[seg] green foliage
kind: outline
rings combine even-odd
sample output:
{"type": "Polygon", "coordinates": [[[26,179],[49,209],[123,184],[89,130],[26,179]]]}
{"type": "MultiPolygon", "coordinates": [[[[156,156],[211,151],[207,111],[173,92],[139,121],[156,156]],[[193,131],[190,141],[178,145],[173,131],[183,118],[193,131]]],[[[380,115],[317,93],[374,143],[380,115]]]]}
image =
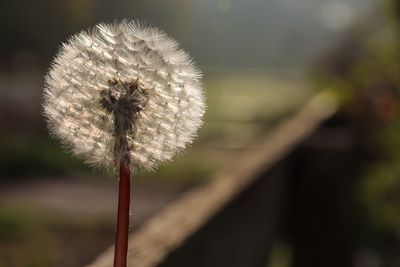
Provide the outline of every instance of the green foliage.
{"type": "Polygon", "coordinates": [[[392,19],[384,19],[375,26],[357,33],[357,37],[346,41],[345,48],[339,48],[334,57],[327,61],[329,66],[317,76],[319,86],[328,85],[342,102],[344,110],[352,120],[354,125],[362,134],[365,143],[364,152],[370,156],[359,183],[357,199],[360,209],[356,211],[360,213],[356,231],[358,235],[355,243],[361,247],[369,247],[375,250],[382,260],[382,266],[395,266],[400,260],[398,253],[400,245],[400,188],[400,48],[399,29],[392,19]],[[347,51],[357,51],[351,54],[347,51]]]}

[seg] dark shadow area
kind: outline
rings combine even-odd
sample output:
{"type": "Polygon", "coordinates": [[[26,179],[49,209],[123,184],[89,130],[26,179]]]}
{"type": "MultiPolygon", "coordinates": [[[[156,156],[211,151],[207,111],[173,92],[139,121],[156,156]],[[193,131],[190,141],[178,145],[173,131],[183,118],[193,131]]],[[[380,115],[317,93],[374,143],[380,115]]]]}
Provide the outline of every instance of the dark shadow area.
{"type": "Polygon", "coordinates": [[[214,266],[259,267],[268,266],[270,252],[278,240],[285,239],[292,251],[292,266],[352,266],[352,256],[355,250],[353,231],[357,224],[357,206],[354,195],[361,167],[365,161],[362,151],[362,141],[344,114],[337,114],[323,125],[301,144],[282,161],[260,177],[203,227],[172,253],[168,257],[160,266],[164,267],[177,266],[214,266]]]}

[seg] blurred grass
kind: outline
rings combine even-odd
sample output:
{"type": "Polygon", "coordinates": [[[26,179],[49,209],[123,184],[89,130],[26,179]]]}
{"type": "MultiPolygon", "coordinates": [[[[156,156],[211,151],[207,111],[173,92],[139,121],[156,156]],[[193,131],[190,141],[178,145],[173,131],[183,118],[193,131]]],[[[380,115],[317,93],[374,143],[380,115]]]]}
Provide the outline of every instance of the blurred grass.
{"type": "Polygon", "coordinates": [[[72,170],[84,170],[86,167],[76,158],[67,155],[56,141],[47,136],[34,134],[35,135],[19,134],[21,135],[6,136],[4,135],[0,136],[0,147],[2,148],[0,154],[0,166],[2,177],[5,177],[9,175],[16,177],[48,173],[65,173],[72,170]]]}
{"type": "Polygon", "coordinates": [[[73,266],[82,266],[89,261],[101,250],[106,248],[114,233],[114,223],[110,221],[98,219],[94,221],[84,220],[64,214],[49,213],[44,211],[27,209],[23,207],[2,205],[0,208],[0,267],[11,267],[15,266],[32,267],[73,266]]]}

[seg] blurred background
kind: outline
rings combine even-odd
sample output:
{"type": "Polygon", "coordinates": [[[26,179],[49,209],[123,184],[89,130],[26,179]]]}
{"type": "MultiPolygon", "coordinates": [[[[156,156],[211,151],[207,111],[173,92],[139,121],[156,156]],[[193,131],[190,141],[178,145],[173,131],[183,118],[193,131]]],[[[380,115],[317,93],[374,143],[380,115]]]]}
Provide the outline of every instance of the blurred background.
{"type": "MultiPolygon", "coordinates": [[[[213,173],[229,163],[255,140],[286,120],[319,91],[330,90],[340,103],[340,109],[331,122],[351,131],[356,150],[352,152],[354,163],[344,167],[333,188],[321,177],[306,177],[287,179],[283,190],[286,204],[281,206],[279,233],[265,253],[265,267],[314,266],[348,266],[361,267],[400,266],[400,39],[400,3],[395,0],[181,0],[157,1],[65,0],[1,0],[0,8],[0,266],[15,267],[84,266],[113,243],[118,180],[100,171],[89,169],[48,135],[41,110],[41,98],[44,76],[52,58],[69,36],[98,22],[124,18],[141,20],[162,27],[190,53],[203,71],[208,107],[204,126],[191,150],[172,163],[152,173],[134,176],[134,225],[137,226],[188,189],[209,182],[213,173]],[[330,265],[320,263],[327,260],[322,252],[330,249],[334,255],[330,265]],[[329,247],[333,236],[342,237],[336,247],[329,247]]],[[[317,148],[312,153],[302,153],[300,158],[313,170],[313,160],[319,157],[317,148]]],[[[340,149],[343,142],[328,135],[325,140],[334,149],[340,149]]],[[[296,166],[289,166],[290,170],[296,174],[296,166]]]]}

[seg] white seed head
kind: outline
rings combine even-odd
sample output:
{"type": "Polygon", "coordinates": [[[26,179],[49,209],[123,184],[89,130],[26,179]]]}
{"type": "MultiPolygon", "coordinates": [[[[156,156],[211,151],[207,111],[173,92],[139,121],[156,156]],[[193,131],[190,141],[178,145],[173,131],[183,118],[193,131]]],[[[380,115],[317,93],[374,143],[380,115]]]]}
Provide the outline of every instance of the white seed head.
{"type": "Polygon", "coordinates": [[[177,42],[166,35],[162,30],[152,27],[147,27],[133,21],[123,21],[119,23],[107,24],[99,24],[89,31],[84,31],[74,36],[64,44],[53,62],[45,81],[44,96],[44,111],[51,132],[72,150],[76,154],[84,157],[88,163],[112,168],[119,160],[126,159],[132,167],[152,169],[162,162],[171,160],[175,154],[192,142],[202,122],[205,106],[202,87],[200,82],[201,74],[188,54],[179,48],[177,42]]]}

